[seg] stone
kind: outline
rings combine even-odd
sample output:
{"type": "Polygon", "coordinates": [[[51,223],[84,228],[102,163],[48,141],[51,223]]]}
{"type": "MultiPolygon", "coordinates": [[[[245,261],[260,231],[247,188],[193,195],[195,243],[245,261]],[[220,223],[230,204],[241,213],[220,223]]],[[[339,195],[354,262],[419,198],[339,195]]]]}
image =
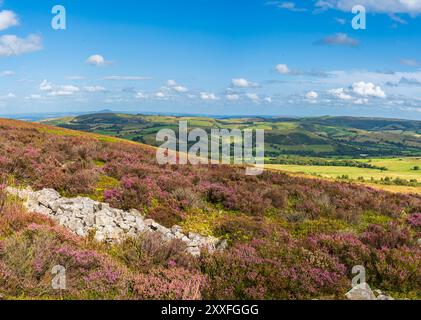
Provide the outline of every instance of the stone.
{"type": "Polygon", "coordinates": [[[388,300],[394,300],[394,298],[392,298],[392,297],[385,294],[380,290],[374,290],[375,296],[376,294],[376,299],[379,300],[387,301],[388,300]]]}
{"type": "Polygon", "coordinates": [[[110,217],[109,210],[107,209],[103,209],[95,214],[95,225],[100,226],[105,226],[109,225],[114,224],[112,217],[110,217]]]}
{"type": "Polygon", "coordinates": [[[97,242],[101,242],[105,241],[106,238],[103,232],[98,230],[97,230],[95,234],[94,238],[97,242]]]}
{"type": "Polygon", "coordinates": [[[69,229],[79,236],[84,237],[88,235],[90,230],[95,231],[95,240],[101,242],[105,241],[110,242],[119,242],[128,237],[136,237],[145,232],[154,233],[161,236],[163,241],[167,242],[178,239],[185,243],[187,247],[186,251],[194,256],[200,256],[201,250],[206,248],[211,252],[215,251],[217,248],[222,250],[226,248],[226,242],[213,237],[204,237],[199,234],[191,232],[187,235],[183,233],[182,227],[176,225],[169,229],[159,224],[155,221],[151,219],[145,219],[140,211],[133,209],[128,212],[122,210],[110,208],[109,204],[93,201],[92,199],[80,197],[70,199],[61,197],[59,193],[51,189],[45,189],[35,192],[31,188],[21,189],[7,187],[6,191],[10,194],[20,198],[24,201],[24,206],[31,212],[35,212],[48,216],[53,219],[59,224],[69,229]]]}
{"type": "Polygon", "coordinates": [[[377,299],[370,287],[367,283],[361,283],[349,291],[345,296],[346,296],[348,300],[377,300],[377,299]]]}
{"type": "Polygon", "coordinates": [[[199,248],[195,247],[189,247],[191,248],[187,248],[187,252],[193,256],[195,256],[196,257],[201,255],[201,250],[199,248]]]}
{"type": "Polygon", "coordinates": [[[48,208],[50,205],[52,203],[58,199],[60,198],[60,194],[54,190],[52,189],[44,189],[36,193],[36,198],[39,203],[44,206],[48,208]]]}
{"type": "Polygon", "coordinates": [[[171,228],[172,233],[175,234],[182,233],[183,229],[181,226],[175,225],[171,228]]]}

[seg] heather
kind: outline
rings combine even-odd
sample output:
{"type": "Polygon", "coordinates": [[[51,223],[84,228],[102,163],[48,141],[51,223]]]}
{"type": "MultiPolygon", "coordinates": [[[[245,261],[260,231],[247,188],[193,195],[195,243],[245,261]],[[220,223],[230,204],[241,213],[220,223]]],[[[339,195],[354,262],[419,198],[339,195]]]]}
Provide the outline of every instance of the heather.
{"type": "Polygon", "coordinates": [[[225,251],[195,259],[185,254],[182,244],[175,242],[164,244],[160,239],[144,236],[116,245],[97,244],[92,240],[77,237],[38,214],[25,212],[15,199],[8,198],[0,191],[0,295],[13,298],[126,299],[329,299],[342,298],[350,288],[351,270],[354,265],[365,265],[370,285],[401,298],[421,298],[421,249],[417,241],[421,236],[420,226],[421,196],[394,194],[344,182],[334,182],[296,177],[268,171],[260,176],[245,176],[243,168],[227,166],[159,166],[155,160],[155,149],[117,139],[7,120],[0,121],[0,169],[4,183],[36,188],[52,188],[67,196],[86,196],[110,203],[113,207],[129,210],[134,208],[165,226],[181,225],[186,232],[192,231],[227,239],[229,246],[225,251]],[[68,290],[57,292],[51,288],[51,268],[59,263],[68,269],[68,290]]]}

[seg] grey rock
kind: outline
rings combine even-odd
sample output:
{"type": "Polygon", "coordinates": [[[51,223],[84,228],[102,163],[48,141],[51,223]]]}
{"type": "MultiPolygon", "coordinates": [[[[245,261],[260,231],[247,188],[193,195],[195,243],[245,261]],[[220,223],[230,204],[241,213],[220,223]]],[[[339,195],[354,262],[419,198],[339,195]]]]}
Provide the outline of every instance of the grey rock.
{"type": "Polygon", "coordinates": [[[70,199],[68,198],[60,197],[59,193],[51,189],[45,189],[35,192],[31,188],[22,189],[18,189],[11,187],[6,188],[8,193],[22,199],[28,211],[35,212],[48,216],[56,221],[61,225],[66,227],[81,237],[86,237],[91,230],[95,231],[95,240],[101,242],[105,241],[110,242],[118,242],[128,237],[135,237],[145,232],[152,233],[161,236],[162,240],[166,242],[178,239],[184,242],[187,247],[187,252],[195,256],[199,256],[202,249],[206,249],[212,252],[219,249],[223,250],[226,246],[226,240],[225,242],[213,237],[204,237],[199,234],[191,232],[187,235],[183,233],[182,227],[175,225],[170,229],[163,226],[151,219],[145,219],[140,211],[133,209],[128,212],[121,210],[112,208],[107,204],[94,201],[92,199],[80,197],[70,199]]]}
{"type": "Polygon", "coordinates": [[[373,292],[367,283],[362,283],[357,286],[356,286],[348,292],[345,296],[346,296],[348,300],[377,300],[377,299],[373,292]]]}

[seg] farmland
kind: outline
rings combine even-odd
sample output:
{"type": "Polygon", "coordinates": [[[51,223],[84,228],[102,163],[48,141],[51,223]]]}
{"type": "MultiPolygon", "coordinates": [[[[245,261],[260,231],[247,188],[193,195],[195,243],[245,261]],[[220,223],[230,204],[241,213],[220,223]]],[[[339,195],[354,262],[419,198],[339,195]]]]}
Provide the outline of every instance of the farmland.
{"type": "Polygon", "coordinates": [[[386,170],[363,168],[344,166],[329,166],[283,165],[271,164],[265,165],[269,169],[293,173],[309,175],[317,177],[333,179],[346,180],[373,185],[387,190],[399,192],[412,192],[421,193],[421,170],[413,170],[421,167],[421,158],[391,158],[387,159],[377,159],[355,160],[364,163],[369,163],[374,166],[385,168],[386,170]]]}

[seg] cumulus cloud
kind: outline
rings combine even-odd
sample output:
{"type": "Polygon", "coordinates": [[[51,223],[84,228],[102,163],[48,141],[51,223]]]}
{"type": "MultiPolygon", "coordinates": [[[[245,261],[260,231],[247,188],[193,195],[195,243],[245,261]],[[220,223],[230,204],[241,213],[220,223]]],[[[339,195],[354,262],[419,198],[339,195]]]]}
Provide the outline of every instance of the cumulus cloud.
{"type": "Polygon", "coordinates": [[[355,47],[359,46],[359,41],[355,39],[348,36],[347,34],[343,33],[337,33],[337,34],[330,36],[324,38],[316,42],[315,43],[315,44],[322,45],[326,45],[331,46],[335,45],[342,46],[348,46],[355,47]]]}
{"type": "Polygon", "coordinates": [[[309,91],[311,92],[307,92],[305,96],[306,96],[307,99],[312,100],[317,99],[319,95],[318,94],[318,93],[314,91],[309,91]]]}
{"type": "Polygon", "coordinates": [[[4,35],[0,37],[0,56],[15,56],[31,52],[38,51],[42,49],[42,40],[40,36],[36,35],[30,35],[25,38],[20,38],[14,35],[4,35]]]}
{"type": "Polygon", "coordinates": [[[165,100],[169,98],[168,97],[166,93],[162,91],[158,91],[160,92],[156,92],[154,95],[154,97],[161,100],[165,100]]]}
{"type": "Polygon", "coordinates": [[[135,98],[140,99],[144,99],[148,98],[148,95],[142,92],[137,92],[135,96],[135,98]]]}
{"type": "Polygon", "coordinates": [[[238,101],[240,98],[241,97],[237,94],[227,94],[226,97],[227,100],[230,101],[238,101]]]}
{"type": "Polygon", "coordinates": [[[281,74],[286,74],[290,73],[290,70],[286,64],[278,64],[275,68],[276,71],[281,74]]]}
{"type": "Polygon", "coordinates": [[[338,89],[334,89],[328,90],[328,93],[336,98],[340,99],[341,100],[351,100],[352,98],[352,96],[347,93],[344,88],[336,88],[338,89]]]}
{"type": "Polygon", "coordinates": [[[260,98],[258,94],[254,93],[246,93],[246,97],[252,101],[256,103],[260,101],[260,98]]]}
{"type": "Polygon", "coordinates": [[[48,94],[50,96],[70,96],[80,91],[80,88],[72,85],[62,85],[54,88],[55,89],[48,94]]]}
{"type": "Polygon", "coordinates": [[[86,63],[95,66],[103,66],[107,64],[107,62],[103,56],[98,54],[94,54],[96,55],[91,55],[91,56],[87,58],[86,63]]]}
{"type": "Polygon", "coordinates": [[[38,88],[42,91],[48,92],[48,96],[69,96],[74,94],[80,91],[80,88],[76,86],[72,85],[59,85],[57,86],[52,84],[46,80],[43,80],[38,88]]]}
{"type": "Polygon", "coordinates": [[[357,82],[352,85],[352,89],[355,94],[365,97],[369,97],[386,98],[386,94],[385,93],[379,86],[377,86],[370,82],[366,83],[367,82],[357,82]]]}
{"type": "Polygon", "coordinates": [[[187,87],[177,84],[178,83],[174,80],[167,80],[167,83],[166,83],[169,88],[179,93],[185,93],[189,91],[189,89],[187,87]]]}
{"type": "Polygon", "coordinates": [[[210,101],[219,100],[219,99],[214,93],[208,92],[201,92],[200,94],[200,98],[201,100],[210,101]]]}
{"type": "Polygon", "coordinates": [[[49,91],[53,90],[52,84],[47,81],[48,80],[43,80],[40,85],[39,88],[42,91],[49,91]]]}
{"type": "Polygon", "coordinates": [[[11,27],[18,25],[19,23],[18,19],[16,15],[13,11],[5,10],[1,11],[0,12],[0,31],[2,31],[11,27]]]}
{"type": "Polygon", "coordinates": [[[235,79],[232,79],[232,86],[240,88],[244,88],[257,87],[258,85],[257,83],[249,81],[243,78],[239,78],[235,79]]]}

